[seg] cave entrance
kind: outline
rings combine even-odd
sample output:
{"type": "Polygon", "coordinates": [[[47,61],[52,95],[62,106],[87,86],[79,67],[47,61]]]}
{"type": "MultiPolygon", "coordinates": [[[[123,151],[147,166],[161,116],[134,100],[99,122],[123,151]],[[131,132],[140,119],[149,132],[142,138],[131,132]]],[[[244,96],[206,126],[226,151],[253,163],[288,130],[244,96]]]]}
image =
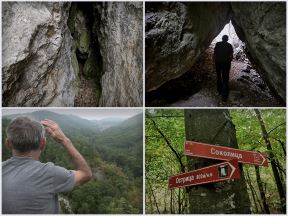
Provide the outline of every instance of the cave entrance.
{"type": "Polygon", "coordinates": [[[222,41],[222,36],[224,35],[228,35],[229,39],[228,42],[233,45],[234,50],[234,52],[236,47],[237,49],[240,45],[244,45],[244,44],[238,37],[231,20],[226,24],[222,30],[212,41],[210,47],[212,44],[214,49],[216,43],[220,41],[222,41]]]}
{"type": "Polygon", "coordinates": [[[180,77],[169,81],[156,90],[146,93],[146,106],[161,106],[184,107],[207,107],[230,106],[279,106],[281,103],[272,93],[258,73],[256,67],[248,60],[247,50],[244,42],[239,39],[232,23],[230,20],[213,40],[207,49],[202,53],[200,57],[190,70],[180,77]],[[217,78],[213,58],[214,48],[217,42],[222,41],[222,36],[227,34],[229,38],[229,42],[233,47],[233,61],[231,62],[231,66],[229,80],[229,88],[230,90],[228,100],[227,102],[222,102],[221,95],[218,94],[217,89],[217,78]]]}
{"type": "Polygon", "coordinates": [[[73,38],[72,53],[72,64],[77,76],[77,91],[74,104],[75,106],[88,107],[93,107],[98,106],[101,94],[102,87],[101,86],[101,79],[103,72],[102,58],[100,50],[100,46],[97,33],[97,11],[95,8],[97,3],[87,2],[72,2],[71,4],[69,16],[68,20],[68,24],[71,34],[73,38]]]}

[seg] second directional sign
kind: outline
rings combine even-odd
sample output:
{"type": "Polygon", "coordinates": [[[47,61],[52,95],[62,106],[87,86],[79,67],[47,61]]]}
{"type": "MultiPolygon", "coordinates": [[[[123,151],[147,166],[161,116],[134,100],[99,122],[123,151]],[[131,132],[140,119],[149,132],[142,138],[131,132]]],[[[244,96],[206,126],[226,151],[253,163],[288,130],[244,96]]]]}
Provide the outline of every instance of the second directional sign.
{"type": "Polygon", "coordinates": [[[169,189],[176,188],[190,186],[203,184],[217,182],[231,179],[235,179],[240,178],[240,173],[237,160],[233,160],[225,162],[206,167],[185,173],[180,174],[173,176],[172,175],[169,179],[169,189]]]}
{"type": "Polygon", "coordinates": [[[253,165],[264,166],[268,166],[268,162],[266,157],[262,154],[258,152],[247,151],[243,150],[214,145],[202,143],[191,141],[186,141],[185,143],[184,154],[189,156],[193,156],[214,159],[228,161],[228,160],[237,159],[239,163],[251,164],[253,165]]]}

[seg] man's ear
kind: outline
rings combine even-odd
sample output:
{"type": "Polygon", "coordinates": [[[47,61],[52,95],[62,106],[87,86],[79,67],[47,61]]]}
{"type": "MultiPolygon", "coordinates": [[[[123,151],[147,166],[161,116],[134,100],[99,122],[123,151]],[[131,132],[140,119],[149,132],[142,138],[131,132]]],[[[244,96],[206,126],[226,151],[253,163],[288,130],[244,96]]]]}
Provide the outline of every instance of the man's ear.
{"type": "Polygon", "coordinates": [[[46,138],[41,138],[40,142],[40,146],[39,147],[41,151],[44,151],[46,144],[46,138]]]}
{"type": "Polygon", "coordinates": [[[8,150],[12,150],[13,146],[12,148],[12,144],[8,139],[7,137],[5,141],[5,146],[8,150]]]}

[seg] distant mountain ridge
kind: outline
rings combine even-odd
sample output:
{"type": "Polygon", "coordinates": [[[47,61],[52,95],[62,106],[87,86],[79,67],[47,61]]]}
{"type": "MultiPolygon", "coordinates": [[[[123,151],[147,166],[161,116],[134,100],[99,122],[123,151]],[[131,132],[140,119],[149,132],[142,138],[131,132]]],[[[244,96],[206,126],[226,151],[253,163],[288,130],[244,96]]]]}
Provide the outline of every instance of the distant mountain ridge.
{"type": "Polygon", "coordinates": [[[122,118],[108,117],[109,118],[104,118],[100,120],[92,120],[92,122],[97,122],[100,130],[103,131],[108,128],[113,127],[111,126],[115,126],[123,122],[124,121],[126,120],[122,118]]]}
{"type": "Polygon", "coordinates": [[[13,119],[19,116],[27,116],[38,121],[40,121],[45,119],[49,119],[58,123],[61,128],[70,129],[74,129],[81,128],[85,129],[90,128],[94,128],[95,132],[99,130],[98,126],[92,122],[86,119],[84,119],[74,115],[70,115],[60,114],[54,112],[43,110],[39,111],[28,113],[14,114],[6,116],[3,116],[3,118],[13,119]]]}
{"type": "MultiPolygon", "coordinates": [[[[8,115],[3,115],[3,118],[11,119],[15,118],[19,116],[27,116],[38,121],[40,121],[46,119],[50,119],[58,123],[62,129],[63,128],[76,129],[76,128],[89,129],[95,131],[103,131],[111,127],[119,125],[121,123],[126,122],[130,118],[126,119],[113,117],[104,118],[100,120],[91,120],[85,119],[75,115],[67,114],[61,114],[54,112],[45,110],[41,110],[33,112],[29,113],[25,113],[8,115]]],[[[131,117],[132,118],[135,116],[131,117]]]]}

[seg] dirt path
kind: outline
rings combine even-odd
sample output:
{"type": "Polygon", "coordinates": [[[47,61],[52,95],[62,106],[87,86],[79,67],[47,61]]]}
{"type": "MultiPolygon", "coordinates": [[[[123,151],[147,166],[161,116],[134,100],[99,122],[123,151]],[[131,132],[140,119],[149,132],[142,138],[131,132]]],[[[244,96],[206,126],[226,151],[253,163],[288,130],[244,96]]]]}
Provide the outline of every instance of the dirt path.
{"type": "Polygon", "coordinates": [[[228,100],[226,103],[222,102],[221,97],[216,90],[216,73],[214,67],[212,58],[213,54],[213,49],[209,48],[197,63],[193,67],[190,72],[182,77],[170,82],[170,87],[167,88],[168,84],[156,94],[156,93],[146,101],[146,106],[159,106],[182,107],[228,107],[232,106],[241,107],[247,107],[251,106],[256,107],[272,107],[281,106],[281,103],[272,94],[267,86],[254,69],[246,70],[248,64],[241,62],[233,61],[231,66],[229,83],[230,89],[228,100]],[[168,98],[166,97],[163,101],[163,95],[168,94],[171,88],[178,94],[178,97],[168,98]],[[180,82],[183,90],[183,86],[196,89],[192,92],[181,92],[181,89],[177,89],[180,82]],[[193,76],[194,81],[190,82],[187,78],[187,76],[193,76]]]}

